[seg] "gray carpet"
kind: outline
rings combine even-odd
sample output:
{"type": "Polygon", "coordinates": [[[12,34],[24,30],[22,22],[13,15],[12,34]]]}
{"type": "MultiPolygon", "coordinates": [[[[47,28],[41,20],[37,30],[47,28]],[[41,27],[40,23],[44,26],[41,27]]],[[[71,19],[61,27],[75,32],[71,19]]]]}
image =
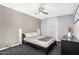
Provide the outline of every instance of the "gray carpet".
{"type": "MultiPolygon", "coordinates": [[[[11,48],[1,51],[0,50],[0,55],[45,55],[45,53],[43,51],[33,48],[30,46],[22,44],[23,45],[21,45],[11,48]]],[[[49,55],[61,55],[61,47],[60,43],[57,43],[57,45],[55,45],[53,49],[49,52],[49,55]]]]}

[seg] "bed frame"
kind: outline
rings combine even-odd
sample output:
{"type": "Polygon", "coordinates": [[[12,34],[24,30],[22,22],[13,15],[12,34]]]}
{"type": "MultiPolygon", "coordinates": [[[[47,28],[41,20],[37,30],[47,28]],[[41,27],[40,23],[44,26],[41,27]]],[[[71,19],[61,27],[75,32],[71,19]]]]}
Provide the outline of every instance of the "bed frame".
{"type": "Polygon", "coordinates": [[[27,42],[23,39],[25,38],[25,34],[23,32],[22,37],[22,44],[30,45],[30,46],[38,49],[44,52],[45,52],[46,55],[48,55],[48,54],[52,48],[56,45],[56,41],[49,46],[50,47],[45,48],[35,44],[29,43],[31,42],[27,42]]]}

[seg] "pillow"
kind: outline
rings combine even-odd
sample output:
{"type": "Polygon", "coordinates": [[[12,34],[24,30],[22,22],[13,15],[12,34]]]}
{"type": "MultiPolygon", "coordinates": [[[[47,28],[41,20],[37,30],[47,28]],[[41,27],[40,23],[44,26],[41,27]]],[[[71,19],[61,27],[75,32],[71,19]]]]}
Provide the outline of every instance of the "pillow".
{"type": "Polygon", "coordinates": [[[32,33],[33,37],[39,36],[38,35],[38,33],[36,32],[34,32],[32,33]]]}
{"type": "Polygon", "coordinates": [[[33,35],[30,33],[25,33],[26,38],[27,37],[31,37],[33,35]]]}
{"type": "Polygon", "coordinates": [[[30,37],[34,37],[38,36],[38,33],[36,32],[31,32],[29,33],[25,33],[25,36],[29,38],[30,37]]]}

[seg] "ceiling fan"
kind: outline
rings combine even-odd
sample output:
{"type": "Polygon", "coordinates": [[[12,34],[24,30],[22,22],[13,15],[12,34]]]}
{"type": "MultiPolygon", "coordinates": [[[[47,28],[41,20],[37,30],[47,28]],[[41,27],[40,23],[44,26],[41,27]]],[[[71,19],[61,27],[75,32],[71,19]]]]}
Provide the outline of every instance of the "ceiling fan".
{"type": "Polygon", "coordinates": [[[48,14],[47,10],[46,12],[44,7],[43,4],[41,4],[39,8],[38,8],[34,14],[38,14],[42,13],[43,14],[48,15],[48,14]]]}

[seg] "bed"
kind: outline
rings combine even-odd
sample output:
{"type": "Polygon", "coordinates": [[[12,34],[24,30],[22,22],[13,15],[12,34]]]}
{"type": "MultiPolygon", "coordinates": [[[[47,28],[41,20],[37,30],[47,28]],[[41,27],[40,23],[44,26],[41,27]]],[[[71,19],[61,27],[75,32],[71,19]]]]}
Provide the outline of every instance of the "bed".
{"type": "Polygon", "coordinates": [[[26,37],[25,33],[23,33],[22,36],[22,43],[25,44],[29,45],[35,48],[39,49],[44,52],[46,53],[44,54],[48,54],[51,49],[56,45],[56,43],[55,39],[51,38],[53,37],[45,36],[40,36],[30,37],[26,37]]]}

